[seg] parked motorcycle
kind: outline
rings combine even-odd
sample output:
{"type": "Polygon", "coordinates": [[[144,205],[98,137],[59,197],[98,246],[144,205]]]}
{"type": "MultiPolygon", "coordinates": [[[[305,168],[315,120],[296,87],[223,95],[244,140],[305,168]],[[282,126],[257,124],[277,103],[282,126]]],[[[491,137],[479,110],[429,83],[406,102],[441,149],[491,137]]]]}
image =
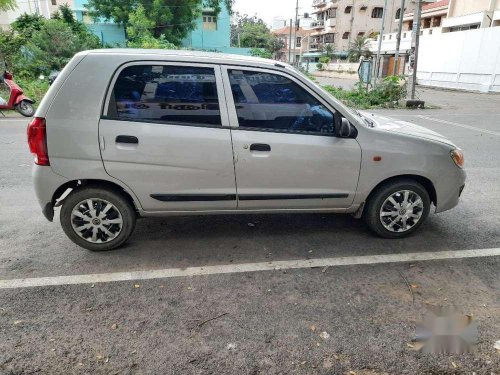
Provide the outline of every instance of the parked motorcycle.
{"type": "Polygon", "coordinates": [[[15,110],[25,117],[32,117],[35,112],[34,105],[35,101],[29,98],[23,94],[23,90],[13,81],[13,74],[7,71],[5,71],[0,77],[0,112],[6,110],[15,110]],[[1,96],[5,95],[5,97],[1,96]]]}

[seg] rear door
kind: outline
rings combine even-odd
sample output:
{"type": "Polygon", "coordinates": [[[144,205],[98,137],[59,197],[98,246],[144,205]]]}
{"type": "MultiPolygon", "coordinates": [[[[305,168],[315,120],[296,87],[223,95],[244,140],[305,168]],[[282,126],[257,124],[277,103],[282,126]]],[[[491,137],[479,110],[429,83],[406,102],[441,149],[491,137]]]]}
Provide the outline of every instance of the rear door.
{"type": "Polygon", "coordinates": [[[361,157],[361,149],[356,139],[346,139],[335,137],[335,124],[342,120],[342,114],[323,100],[320,96],[303,86],[298,80],[284,72],[264,69],[233,67],[223,67],[223,74],[228,101],[230,122],[233,127],[232,134],[239,209],[318,209],[347,208],[352,204],[358,181],[361,157]]]}
{"type": "Polygon", "coordinates": [[[227,210],[236,208],[236,193],[232,147],[226,106],[223,94],[220,67],[216,65],[190,64],[180,63],[139,62],[128,64],[120,68],[112,82],[99,128],[101,150],[104,166],[108,174],[120,180],[133,190],[145,211],[227,210]]]}

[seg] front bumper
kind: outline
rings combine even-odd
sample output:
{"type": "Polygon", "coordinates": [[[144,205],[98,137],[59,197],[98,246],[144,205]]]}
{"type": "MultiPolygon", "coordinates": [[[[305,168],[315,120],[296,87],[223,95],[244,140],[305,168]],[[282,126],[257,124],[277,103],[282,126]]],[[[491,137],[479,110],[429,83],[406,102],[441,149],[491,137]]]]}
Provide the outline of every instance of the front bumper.
{"type": "Polygon", "coordinates": [[[43,215],[50,221],[52,221],[54,214],[53,204],[54,204],[53,200],[54,194],[58,188],[69,181],[69,180],[53,172],[50,166],[41,166],[34,164],[32,170],[32,177],[35,193],[42,210],[43,215]]]}
{"type": "Polygon", "coordinates": [[[457,206],[459,202],[463,192],[465,188],[466,172],[460,169],[454,180],[451,184],[447,184],[445,188],[443,187],[437,191],[437,200],[436,213],[440,213],[451,209],[457,206]]]}

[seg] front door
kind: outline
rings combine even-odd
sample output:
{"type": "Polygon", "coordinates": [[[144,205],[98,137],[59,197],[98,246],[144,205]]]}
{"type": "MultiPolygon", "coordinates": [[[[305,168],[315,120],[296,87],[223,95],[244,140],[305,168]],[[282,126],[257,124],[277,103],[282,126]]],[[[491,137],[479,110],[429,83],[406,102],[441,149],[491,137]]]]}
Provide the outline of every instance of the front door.
{"type": "Polygon", "coordinates": [[[305,88],[294,78],[284,73],[260,69],[245,69],[228,67],[223,69],[226,90],[232,97],[228,98],[229,114],[233,126],[232,135],[235,158],[235,168],[239,209],[290,209],[345,208],[350,206],[354,198],[359,175],[361,156],[360,146],[355,139],[344,139],[335,137],[335,123],[341,121],[341,114],[322,100],[317,94],[305,88]]]}
{"type": "Polygon", "coordinates": [[[144,211],[227,210],[236,208],[236,193],[231,136],[228,126],[227,111],[223,96],[220,66],[193,64],[163,64],[156,62],[150,64],[142,62],[130,64],[122,68],[112,84],[113,89],[108,96],[108,103],[99,125],[99,131],[103,162],[107,173],[125,183],[137,196],[144,211]]]}

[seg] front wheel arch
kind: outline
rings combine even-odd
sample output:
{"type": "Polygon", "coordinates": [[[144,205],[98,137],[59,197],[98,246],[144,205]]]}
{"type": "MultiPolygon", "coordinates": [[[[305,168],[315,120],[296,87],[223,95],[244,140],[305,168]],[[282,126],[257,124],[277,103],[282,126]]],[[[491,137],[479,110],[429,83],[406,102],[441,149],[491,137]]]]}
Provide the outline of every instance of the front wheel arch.
{"type": "Polygon", "coordinates": [[[377,185],[373,187],[369,195],[361,205],[357,212],[354,214],[355,218],[360,218],[362,217],[367,204],[373,196],[375,192],[381,188],[384,185],[395,182],[399,180],[407,180],[409,179],[419,183],[425,188],[434,206],[437,206],[437,195],[436,190],[432,181],[425,177],[418,175],[407,174],[405,175],[399,175],[388,178],[378,183],[377,185]]]}
{"type": "Polygon", "coordinates": [[[367,203],[371,197],[374,193],[376,191],[383,185],[394,182],[398,180],[407,180],[409,179],[419,183],[425,188],[432,202],[436,207],[437,203],[437,194],[434,185],[431,180],[425,177],[417,175],[397,175],[399,176],[394,176],[386,179],[382,181],[373,188],[370,193],[366,200],[367,203]]]}

